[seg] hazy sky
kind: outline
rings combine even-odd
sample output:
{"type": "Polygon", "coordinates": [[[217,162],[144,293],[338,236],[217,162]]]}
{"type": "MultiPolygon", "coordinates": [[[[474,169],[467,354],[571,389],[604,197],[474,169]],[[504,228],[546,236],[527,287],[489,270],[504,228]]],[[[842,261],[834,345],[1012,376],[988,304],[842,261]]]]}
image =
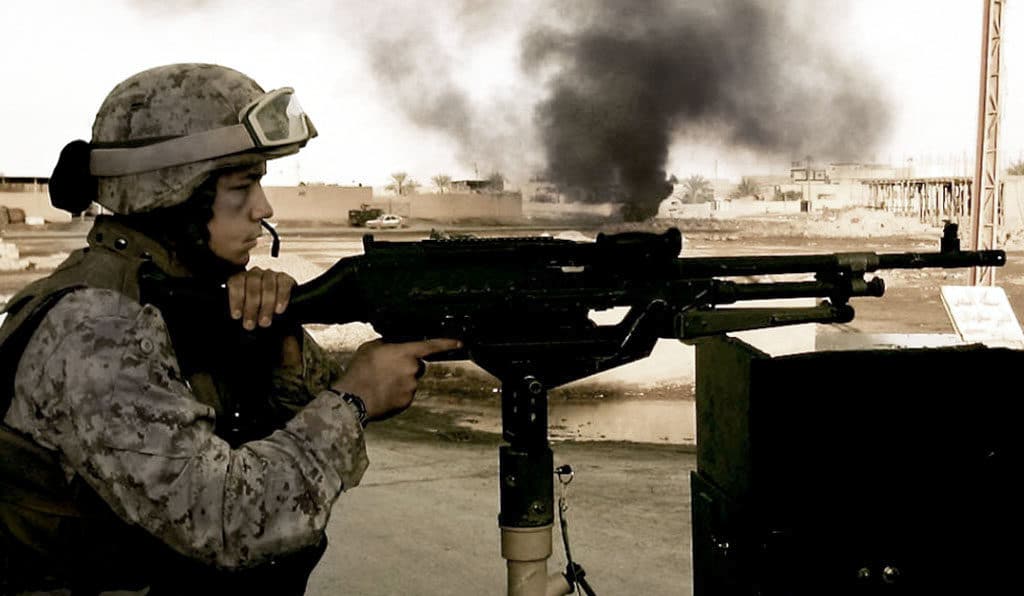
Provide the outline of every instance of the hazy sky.
{"type": "MultiPolygon", "coordinates": [[[[524,36],[542,29],[556,38],[563,31],[569,39],[589,5],[582,0],[556,2],[459,0],[426,2],[327,0],[292,2],[264,0],[83,0],[77,1],[1,0],[0,71],[3,75],[0,123],[0,173],[15,176],[49,176],[60,149],[70,140],[89,137],[94,113],[109,90],[122,79],[145,68],[175,62],[218,62],[251,75],[266,89],[292,85],[321,134],[299,155],[271,163],[269,184],[293,184],[298,180],[382,186],[391,172],[405,170],[422,183],[441,171],[459,179],[501,170],[520,183],[545,163],[535,127],[536,106],[546,100],[557,65],[523,68],[524,36]]],[[[784,16],[790,30],[780,32],[783,47],[793,35],[793,47],[807,47],[809,64],[824,53],[841,62],[843,77],[853,73],[877,84],[871,93],[890,110],[887,122],[872,147],[848,148],[862,159],[905,165],[910,157],[921,175],[944,169],[960,174],[972,156],[976,132],[982,0],[767,0],[759,3],[784,16]]],[[[726,177],[783,170],[802,150],[753,151],[726,142],[712,129],[677,129],[673,131],[666,171],[683,176],[696,173],[726,177]]],[[[1024,157],[1024,7],[1009,1],[1004,19],[1002,154],[1004,161],[1024,157]]],[[[655,10],[666,2],[621,0],[631,10],[655,10]]],[[[726,34],[745,41],[742,24],[726,34]]],[[[787,76],[805,76],[796,62],[787,76]]],[[[790,118],[787,102],[773,107],[790,118]]]]}

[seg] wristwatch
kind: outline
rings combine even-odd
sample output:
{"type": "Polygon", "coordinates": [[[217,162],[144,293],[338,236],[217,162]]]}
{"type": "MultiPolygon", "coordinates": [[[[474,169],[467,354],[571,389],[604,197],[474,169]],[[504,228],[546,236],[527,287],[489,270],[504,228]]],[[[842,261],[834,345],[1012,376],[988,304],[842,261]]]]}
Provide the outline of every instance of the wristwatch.
{"type": "Polygon", "coordinates": [[[365,402],[357,395],[346,392],[340,392],[332,388],[327,388],[327,390],[337,395],[343,401],[353,407],[355,411],[357,419],[362,427],[365,428],[369,422],[365,402]]]}

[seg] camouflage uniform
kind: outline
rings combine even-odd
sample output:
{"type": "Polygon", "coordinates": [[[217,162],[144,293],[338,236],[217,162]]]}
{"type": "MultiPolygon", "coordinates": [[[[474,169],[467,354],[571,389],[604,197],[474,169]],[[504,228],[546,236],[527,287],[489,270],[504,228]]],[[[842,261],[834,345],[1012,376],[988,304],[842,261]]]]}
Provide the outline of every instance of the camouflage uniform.
{"type": "MultiPolygon", "coordinates": [[[[274,370],[269,398],[279,409],[280,430],[233,448],[219,435],[223,428],[216,414],[232,415],[223,387],[208,370],[187,376],[182,371],[160,310],[136,301],[131,283],[112,289],[109,279],[132,279],[121,274],[111,275],[111,263],[121,263],[122,273],[138,266],[131,249],[143,245],[150,262],[169,262],[145,238],[103,220],[90,236],[90,249],[73,254],[56,274],[13,298],[12,326],[34,301],[59,287],[88,285],[64,295],[49,309],[26,345],[15,374],[13,399],[3,422],[50,453],[61,468],[67,489],[61,498],[75,505],[82,488],[94,492],[121,521],[141,528],[174,551],[205,566],[229,570],[264,565],[278,557],[320,544],[332,505],[342,490],[356,485],[367,465],[363,434],[353,409],[324,388],[340,371],[308,335],[303,338],[303,370],[274,370]],[[128,248],[115,250],[103,244],[127,239],[128,248]],[[90,283],[89,272],[103,269],[99,285],[90,283]]],[[[19,512],[6,505],[3,515],[10,525],[46,527],[47,522],[9,523],[19,512]]],[[[29,503],[28,513],[40,509],[38,500],[29,503]]],[[[43,536],[37,543],[57,539],[43,536]]]]}
{"type": "MultiPolygon", "coordinates": [[[[308,335],[301,335],[302,371],[260,366],[279,360],[280,339],[268,349],[256,346],[260,364],[251,363],[237,351],[241,347],[198,322],[198,334],[187,319],[146,301],[142,288],[143,273],[156,271],[170,279],[188,279],[192,274],[161,244],[116,219],[100,217],[89,235],[89,247],[75,252],[51,275],[29,286],[7,303],[8,316],[0,330],[0,527],[0,596],[10,591],[70,588],[73,593],[148,589],[148,594],[303,593],[308,575],[326,547],[324,532],[332,506],[342,491],[357,485],[367,465],[363,433],[354,408],[326,389],[341,371],[308,335]],[[267,369],[267,382],[255,385],[242,380],[267,369]],[[240,423],[251,431],[244,442],[231,430],[240,423]],[[190,358],[193,349],[206,347],[203,358],[190,358]]],[[[238,109],[263,94],[258,85],[236,71],[208,65],[172,65],[140,73],[116,87],[102,107],[93,128],[93,143],[127,143],[168,136],[181,136],[238,123],[238,109]]],[[[123,215],[181,204],[215,169],[248,164],[297,151],[303,143],[239,154],[127,176],[99,177],[95,200],[123,215]]]]}

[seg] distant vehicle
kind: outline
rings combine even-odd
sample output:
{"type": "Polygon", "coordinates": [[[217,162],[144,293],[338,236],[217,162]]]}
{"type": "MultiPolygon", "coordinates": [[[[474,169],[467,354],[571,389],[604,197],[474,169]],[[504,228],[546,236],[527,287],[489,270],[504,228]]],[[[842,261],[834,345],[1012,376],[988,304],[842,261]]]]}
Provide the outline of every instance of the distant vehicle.
{"type": "Polygon", "coordinates": [[[401,217],[394,214],[384,214],[379,217],[366,221],[365,224],[368,228],[378,228],[382,229],[393,228],[399,228],[404,225],[401,217]]]}
{"type": "Polygon", "coordinates": [[[361,227],[365,225],[368,220],[380,218],[384,214],[383,210],[379,208],[372,208],[367,204],[362,204],[359,209],[349,210],[349,225],[353,227],[361,227]]]}

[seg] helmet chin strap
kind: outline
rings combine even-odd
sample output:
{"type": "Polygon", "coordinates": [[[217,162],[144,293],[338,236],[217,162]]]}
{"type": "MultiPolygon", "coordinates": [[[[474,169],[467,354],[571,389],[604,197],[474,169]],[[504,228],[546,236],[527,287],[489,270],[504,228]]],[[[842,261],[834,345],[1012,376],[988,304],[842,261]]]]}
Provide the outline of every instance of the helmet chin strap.
{"type": "Polygon", "coordinates": [[[261,226],[268,231],[272,238],[271,256],[275,258],[279,257],[280,245],[280,239],[274,227],[270,223],[265,220],[261,220],[261,226]]]}

